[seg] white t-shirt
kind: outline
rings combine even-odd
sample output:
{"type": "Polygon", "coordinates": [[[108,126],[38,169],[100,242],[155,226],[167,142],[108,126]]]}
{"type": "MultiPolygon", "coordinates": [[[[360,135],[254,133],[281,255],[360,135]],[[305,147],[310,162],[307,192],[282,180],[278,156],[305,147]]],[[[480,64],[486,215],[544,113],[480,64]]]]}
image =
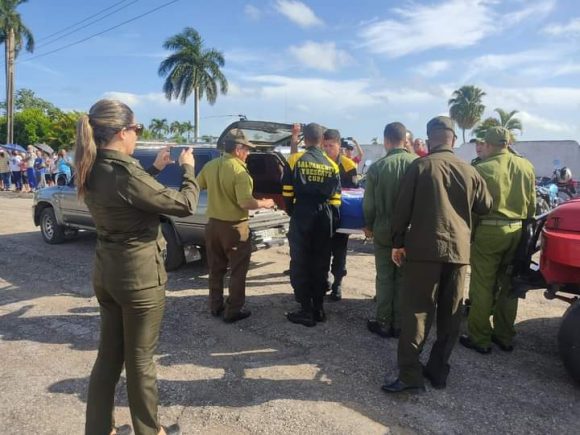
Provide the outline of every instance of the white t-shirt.
{"type": "Polygon", "coordinates": [[[22,160],[21,156],[17,155],[15,156],[11,156],[9,161],[10,171],[15,172],[21,171],[20,166],[22,160]]]}

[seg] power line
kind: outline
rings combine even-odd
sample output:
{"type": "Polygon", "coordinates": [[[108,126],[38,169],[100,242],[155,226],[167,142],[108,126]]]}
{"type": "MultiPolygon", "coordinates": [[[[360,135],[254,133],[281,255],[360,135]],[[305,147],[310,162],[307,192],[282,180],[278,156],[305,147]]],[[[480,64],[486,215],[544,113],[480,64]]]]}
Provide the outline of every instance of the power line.
{"type": "MultiPolygon", "coordinates": [[[[39,44],[38,48],[41,48],[59,41],[64,38],[70,35],[78,32],[104,19],[109,17],[139,1],[140,0],[133,0],[133,1],[120,7],[105,15],[90,22],[83,26],[79,28],[74,29],[62,35],[57,38],[55,38],[51,41],[39,44]]],[[[122,3],[128,0],[123,0],[122,3]]],[[[77,27],[76,26],[71,27],[77,27]]]]}
{"type": "Polygon", "coordinates": [[[137,20],[141,18],[157,11],[179,1],[180,0],[173,0],[166,3],[135,17],[125,21],[119,24],[99,32],[77,41],[71,43],[64,46],[45,53],[40,54],[23,60],[17,63],[23,63],[49,55],[63,50],[87,41],[97,36],[99,36],[110,31],[118,28],[124,25],[137,20]]]}
{"type": "Polygon", "coordinates": [[[71,25],[51,34],[44,37],[40,39],[42,41],[46,39],[49,39],[76,26],[85,22],[96,16],[100,15],[100,14],[109,10],[118,5],[123,3],[127,1],[128,0],[122,0],[118,2],[104,9],[103,9],[96,13],[78,22],[71,25]]]}

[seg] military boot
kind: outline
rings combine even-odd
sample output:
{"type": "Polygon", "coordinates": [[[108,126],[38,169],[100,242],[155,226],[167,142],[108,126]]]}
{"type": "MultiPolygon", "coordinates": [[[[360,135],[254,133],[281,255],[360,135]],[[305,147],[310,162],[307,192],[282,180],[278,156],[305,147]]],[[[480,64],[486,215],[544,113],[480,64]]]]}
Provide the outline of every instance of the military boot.
{"type": "Polygon", "coordinates": [[[330,300],[333,301],[340,301],[342,298],[342,293],[341,282],[339,281],[340,282],[335,281],[332,285],[331,289],[330,300]]]}

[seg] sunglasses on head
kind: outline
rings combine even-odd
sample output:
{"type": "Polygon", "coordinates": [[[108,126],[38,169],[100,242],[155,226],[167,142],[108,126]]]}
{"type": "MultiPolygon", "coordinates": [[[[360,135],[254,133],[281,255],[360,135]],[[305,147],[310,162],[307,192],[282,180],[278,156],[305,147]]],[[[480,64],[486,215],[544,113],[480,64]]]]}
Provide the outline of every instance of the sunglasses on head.
{"type": "Polygon", "coordinates": [[[125,129],[132,130],[136,131],[135,132],[138,136],[142,134],[144,130],[144,126],[145,125],[137,123],[139,124],[131,124],[125,127],[125,129]]]}

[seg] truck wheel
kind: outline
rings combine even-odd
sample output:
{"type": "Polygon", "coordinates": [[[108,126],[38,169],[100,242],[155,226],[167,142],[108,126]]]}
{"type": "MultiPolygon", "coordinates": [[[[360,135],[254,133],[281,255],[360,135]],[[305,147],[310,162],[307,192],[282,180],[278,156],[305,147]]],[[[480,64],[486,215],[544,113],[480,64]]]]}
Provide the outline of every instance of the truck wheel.
{"type": "Polygon", "coordinates": [[[162,223],[162,232],[167,244],[166,248],[165,263],[165,267],[167,271],[172,271],[177,269],[183,264],[185,260],[185,256],[183,248],[179,243],[177,236],[173,227],[170,223],[162,223]]]}
{"type": "Polygon", "coordinates": [[[564,315],[562,321],[558,334],[558,343],[560,355],[566,369],[571,376],[576,382],[580,382],[580,301],[577,301],[570,306],[564,315]]]}
{"type": "Polygon", "coordinates": [[[56,218],[52,207],[48,207],[42,210],[40,220],[40,227],[42,236],[45,241],[50,244],[59,244],[65,242],[65,227],[59,224],[58,223],[56,218]]]}

